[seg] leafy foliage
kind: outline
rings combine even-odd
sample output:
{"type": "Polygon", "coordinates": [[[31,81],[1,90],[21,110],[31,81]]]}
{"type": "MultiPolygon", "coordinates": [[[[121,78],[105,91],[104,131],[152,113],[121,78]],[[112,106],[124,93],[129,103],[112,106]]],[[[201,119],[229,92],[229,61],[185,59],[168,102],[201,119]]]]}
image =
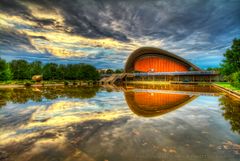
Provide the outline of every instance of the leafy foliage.
{"type": "Polygon", "coordinates": [[[15,60],[11,61],[8,65],[5,60],[1,59],[0,60],[0,81],[4,81],[13,79],[14,80],[31,80],[34,75],[42,75],[44,80],[95,80],[99,79],[99,74],[94,66],[87,64],[66,64],[68,65],[61,64],[59,65],[55,63],[51,63],[43,64],[39,61],[35,61],[31,63],[26,62],[28,61],[22,60],[15,60]]]}
{"type": "Polygon", "coordinates": [[[240,135],[240,107],[239,109],[240,101],[238,100],[234,100],[233,98],[226,96],[224,96],[219,99],[219,100],[221,103],[220,105],[222,106],[222,110],[224,110],[223,114],[224,118],[230,122],[231,126],[233,131],[238,132],[240,135]]]}
{"type": "Polygon", "coordinates": [[[236,72],[231,75],[231,86],[232,84],[235,88],[236,87],[240,88],[240,71],[238,72],[236,72]]]}
{"type": "Polygon", "coordinates": [[[13,79],[16,80],[18,80],[31,79],[30,70],[30,66],[28,62],[24,60],[12,60],[14,61],[10,62],[10,68],[13,75],[13,79]]]}
{"type": "Polygon", "coordinates": [[[38,61],[35,61],[30,64],[30,68],[31,76],[36,75],[42,75],[42,62],[38,61]]]}
{"type": "Polygon", "coordinates": [[[240,39],[234,39],[230,50],[229,48],[224,55],[225,59],[224,58],[222,65],[221,63],[222,71],[221,69],[222,74],[227,75],[231,75],[233,73],[240,71],[240,39]]]}
{"type": "Polygon", "coordinates": [[[232,85],[236,87],[240,87],[240,39],[234,39],[230,50],[229,48],[224,55],[225,59],[224,59],[222,64],[221,65],[221,72],[225,77],[228,81],[230,81],[232,85]]]}
{"type": "Polygon", "coordinates": [[[125,71],[122,69],[117,69],[116,68],[115,73],[123,73],[125,71]]]}
{"type": "Polygon", "coordinates": [[[48,80],[54,80],[58,78],[57,75],[58,77],[58,64],[53,63],[50,63],[46,64],[43,68],[43,79],[48,80]]]}
{"type": "Polygon", "coordinates": [[[106,74],[113,74],[115,72],[111,69],[108,69],[106,72],[106,74]]]}
{"type": "MultiPolygon", "coordinates": [[[[58,87],[59,91],[58,89],[57,91],[55,87],[47,87],[37,88],[43,92],[36,91],[35,89],[31,88],[16,88],[12,90],[1,90],[1,98],[2,102],[0,102],[0,108],[6,104],[6,102],[10,101],[14,103],[25,103],[30,100],[38,102],[40,102],[44,99],[48,99],[52,100],[52,99],[68,97],[71,98],[78,98],[82,99],[86,98],[90,98],[94,97],[99,90],[99,87],[76,87],[66,86],[65,86],[58,87]],[[22,96],[20,97],[15,97],[17,96],[22,96]]],[[[31,86],[31,82],[27,82],[26,81],[25,86],[31,86]]]]}
{"type": "Polygon", "coordinates": [[[221,69],[217,67],[211,68],[213,67],[209,67],[208,69],[207,67],[207,71],[220,71],[221,69]]]}
{"type": "Polygon", "coordinates": [[[10,64],[6,63],[6,61],[0,58],[0,81],[6,81],[11,79],[12,78],[12,74],[10,68],[9,69],[9,65],[10,64]]]}

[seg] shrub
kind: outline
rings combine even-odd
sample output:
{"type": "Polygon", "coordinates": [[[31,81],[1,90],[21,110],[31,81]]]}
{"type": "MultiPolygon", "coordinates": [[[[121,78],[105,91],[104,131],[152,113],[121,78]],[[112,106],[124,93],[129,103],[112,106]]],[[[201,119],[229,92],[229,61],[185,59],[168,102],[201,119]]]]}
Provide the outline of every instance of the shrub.
{"type": "Polygon", "coordinates": [[[6,81],[11,80],[12,76],[12,73],[9,67],[9,64],[4,60],[0,58],[0,81],[6,81]]]}
{"type": "Polygon", "coordinates": [[[230,79],[231,83],[232,86],[240,88],[240,71],[238,72],[236,72],[232,74],[231,75],[230,79]]]}
{"type": "Polygon", "coordinates": [[[29,82],[27,82],[23,85],[26,87],[31,87],[32,84],[29,82]]]}
{"type": "Polygon", "coordinates": [[[66,81],[64,83],[65,87],[66,86],[70,83],[66,81]]]}

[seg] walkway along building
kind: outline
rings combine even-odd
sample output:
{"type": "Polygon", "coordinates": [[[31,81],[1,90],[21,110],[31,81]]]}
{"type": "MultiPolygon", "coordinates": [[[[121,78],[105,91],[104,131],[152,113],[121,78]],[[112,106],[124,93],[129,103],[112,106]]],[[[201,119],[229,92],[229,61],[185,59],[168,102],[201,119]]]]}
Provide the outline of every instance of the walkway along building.
{"type": "Polygon", "coordinates": [[[150,47],[141,47],[130,54],[126,62],[125,67],[125,73],[121,74],[114,74],[108,77],[103,77],[100,81],[101,84],[112,84],[117,82],[130,81],[167,81],[173,83],[181,83],[202,82],[206,82],[219,81],[219,75],[217,72],[209,71],[205,71],[183,58],[176,55],[167,51],[161,49],[150,47]]]}

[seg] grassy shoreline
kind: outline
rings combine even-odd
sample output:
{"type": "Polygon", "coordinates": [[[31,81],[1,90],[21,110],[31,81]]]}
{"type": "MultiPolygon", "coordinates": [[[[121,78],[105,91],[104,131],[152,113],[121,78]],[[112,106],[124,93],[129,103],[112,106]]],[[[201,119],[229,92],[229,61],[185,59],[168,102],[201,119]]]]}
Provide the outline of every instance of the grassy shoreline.
{"type": "Polygon", "coordinates": [[[213,84],[215,85],[214,86],[220,90],[238,99],[240,99],[240,89],[236,87],[233,87],[230,83],[226,82],[217,82],[213,84]]]}
{"type": "Polygon", "coordinates": [[[221,87],[225,88],[229,90],[231,90],[240,94],[240,88],[234,87],[228,82],[215,82],[217,83],[213,83],[221,87]]]}
{"type": "Polygon", "coordinates": [[[21,87],[30,86],[34,87],[49,86],[54,86],[71,85],[91,85],[95,82],[91,81],[83,81],[75,80],[77,81],[69,80],[60,80],[46,81],[36,82],[28,80],[23,80],[19,81],[1,81],[0,84],[0,88],[8,88],[21,87]]]}
{"type": "Polygon", "coordinates": [[[17,81],[13,80],[15,81],[0,81],[0,85],[23,85],[27,83],[29,83],[33,85],[36,84],[40,85],[41,84],[55,84],[64,83],[64,81],[48,81],[34,82],[30,80],[21,80],[17,81]]]}

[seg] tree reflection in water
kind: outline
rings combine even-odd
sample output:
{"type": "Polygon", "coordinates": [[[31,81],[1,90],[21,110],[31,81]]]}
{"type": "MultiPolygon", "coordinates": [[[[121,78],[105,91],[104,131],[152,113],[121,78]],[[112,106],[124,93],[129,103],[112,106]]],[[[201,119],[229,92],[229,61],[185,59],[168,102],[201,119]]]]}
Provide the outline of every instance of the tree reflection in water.
{"type": "Polygon", "coordinates": [[[240,101],[231,97],[227,96],[222,96],[219,100],[220,102],[221,107],[222,105],[222,110],[224,110],[223,117],[230,122],[232,129],[232,131],[237,132],[240,134],[240,101]]]}
{"type": "Polygon", "coordinates": [[[67,97],[68,98],[81,98],[81,99],[94,97],[99,90],[99,87],[69,87],[60,86],[56,87],[48,87],[28,88],[21,88],[5,89],[1,89],[0,92],[0,107],[4,106],[7,102],[20,103],[25,103],[29,101],[30,100],[37,102],[41,102],[43,99],[47,99],[51,100],[59,98],[67,97]]]}

